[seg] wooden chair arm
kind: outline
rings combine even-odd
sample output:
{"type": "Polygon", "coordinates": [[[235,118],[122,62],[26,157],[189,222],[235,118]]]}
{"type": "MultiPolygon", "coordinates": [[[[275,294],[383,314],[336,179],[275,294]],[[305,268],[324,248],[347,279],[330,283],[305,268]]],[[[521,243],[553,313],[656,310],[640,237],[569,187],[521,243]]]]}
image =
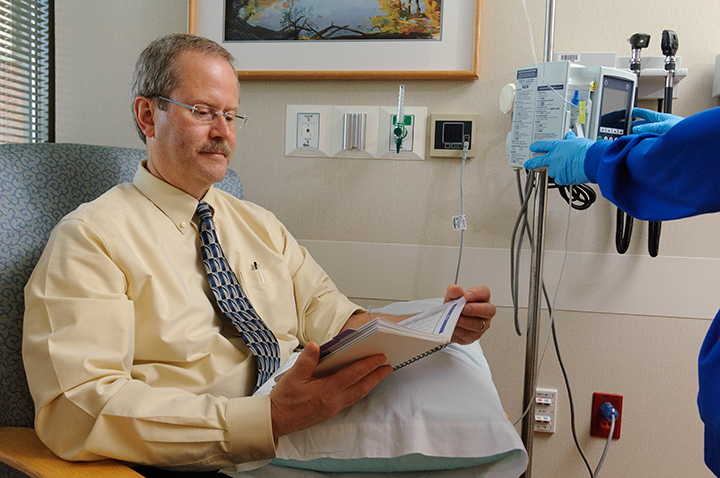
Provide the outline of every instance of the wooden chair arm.
{"type": "Polygon", "coordinates": [[[71,462],[61,459],[48,449],[40,440],[32,428],[8,427],[0,427],[0,461],[32,478],[95,478],[100,476],[111,478],[137,478],[141,476],[129,467],[113,460],[106,460],[91,462],[71,462]]]}

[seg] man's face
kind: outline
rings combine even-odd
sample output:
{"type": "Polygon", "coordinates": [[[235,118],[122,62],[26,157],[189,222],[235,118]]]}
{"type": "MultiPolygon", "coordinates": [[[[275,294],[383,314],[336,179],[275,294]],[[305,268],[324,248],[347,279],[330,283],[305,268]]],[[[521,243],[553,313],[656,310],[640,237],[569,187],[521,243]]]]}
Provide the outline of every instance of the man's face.
{"type": "MultiPolygon", "coordinates": [[[[148,169],[152,174],[199,199],[212,184],[223,179],[236,145],[236,132],[234,124],[228,124],[221,114],[210,123],[203,123],[194,118],[191,109],[168,102],[165,111],[154,108],[153,115],[154,126],[152,134],[148,136],[148,169]]],[[[204,104],[218,111],[236,111],[238,106],[238,91],[236,73],[231,65],[223,59],[192,51],[178,55],[177,64],[180,75],[180,86],[172,91],[168,98],[189,105],[204,104]]]]}

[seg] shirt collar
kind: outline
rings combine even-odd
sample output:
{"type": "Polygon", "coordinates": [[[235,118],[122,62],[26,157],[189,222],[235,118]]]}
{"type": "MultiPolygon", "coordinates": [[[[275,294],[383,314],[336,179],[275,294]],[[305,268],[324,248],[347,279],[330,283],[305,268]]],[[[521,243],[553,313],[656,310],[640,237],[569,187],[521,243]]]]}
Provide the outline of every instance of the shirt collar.
{"type": "MultiPolygon", "coordinates": [[[[146,169],[146,161],[143,161],[138,167],[133,180],[134,186],[163,212],[176,226],[180,232],[185,233],[193,220],[198,203],[197,199],[154,176],[146,169]]],[[[212,209],[215,195],[212,185],[202,200],[208,203],[212,209]]]]}

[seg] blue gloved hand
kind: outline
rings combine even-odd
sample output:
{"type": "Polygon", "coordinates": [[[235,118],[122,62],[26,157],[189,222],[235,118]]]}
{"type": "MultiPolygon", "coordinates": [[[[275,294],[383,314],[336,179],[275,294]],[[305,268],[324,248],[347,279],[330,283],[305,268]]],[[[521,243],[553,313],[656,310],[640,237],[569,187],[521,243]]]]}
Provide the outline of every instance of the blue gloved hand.
{"type": "Polygon", "coordinates": [[[658,112],[641,108],[633,108],[633,117],[637,117],[642,119],[632,123],[632,133],[636,134],[643,133],[652,133],[663,134],[684,118],[670,114],[658,112]]]}
{"type": "Polygon", "coordinates": [[[573,132],[568,132],[564,140],[539,141],[532,144],[529,149],[534,152],[541,152],[548,151],[548,154],[530,159],[523,164],[526,169],[534,169],[548,166],[548,175],[554,179],[556,184],[562,185],[577,184],[583,184],[589,181],[584,172],[584,163],[587,150],[596,142],[586,138],[577,138],[573,132]]]}

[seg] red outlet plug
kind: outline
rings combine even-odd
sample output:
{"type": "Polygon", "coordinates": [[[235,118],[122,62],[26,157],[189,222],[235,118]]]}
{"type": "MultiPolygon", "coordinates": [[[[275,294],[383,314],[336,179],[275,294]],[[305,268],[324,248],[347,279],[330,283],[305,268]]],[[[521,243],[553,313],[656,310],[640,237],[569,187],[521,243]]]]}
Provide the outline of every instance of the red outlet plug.
{"type": "Polygon", "coordinates": [[[607,438],[610,432],[611,422],[605,418],[600,409],[603,403],[610,402],[619,413],[619,417],[616,421],[612,439],[619,439],[620,437],[622,418],[622,411],[623,395],[594,392],[593,397],[591,420],[591,427],[590,434],[591,436],[607,438]]]}

